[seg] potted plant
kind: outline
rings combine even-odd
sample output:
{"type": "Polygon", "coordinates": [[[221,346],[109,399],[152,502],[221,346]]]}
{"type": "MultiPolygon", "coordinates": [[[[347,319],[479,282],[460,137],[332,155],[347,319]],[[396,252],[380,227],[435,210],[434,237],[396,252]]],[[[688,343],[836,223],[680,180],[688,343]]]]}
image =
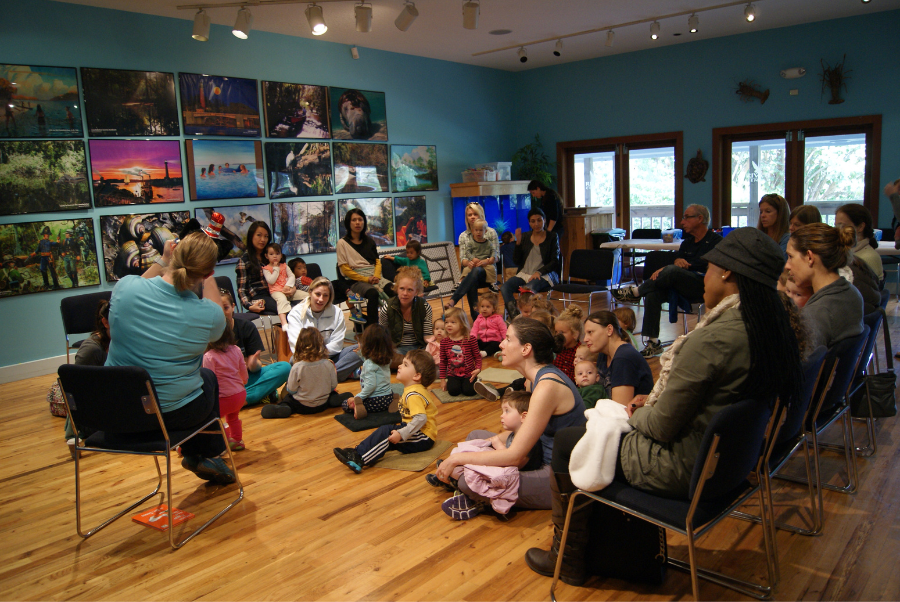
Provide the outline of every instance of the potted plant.
{"type": "Polygon", "coordinates": [[[552,187],[554,163],[550,161],[544,150],[539,135],[536,135],[534,141],[523,146],[516,151],[512,157],[513,171],[517,180],[536,180],[548,187],[552,187]]]}

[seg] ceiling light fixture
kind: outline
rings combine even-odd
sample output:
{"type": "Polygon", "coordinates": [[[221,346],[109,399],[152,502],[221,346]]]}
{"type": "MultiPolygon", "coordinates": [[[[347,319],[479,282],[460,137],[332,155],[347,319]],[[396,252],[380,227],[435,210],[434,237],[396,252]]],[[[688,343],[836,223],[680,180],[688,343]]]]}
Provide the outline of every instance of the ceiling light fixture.
{"type": "Polygon", "coordinates": [[[744,14],[746,21],[753,22],[756,18],[756,8],[752,3],[748,3],[745,9],[744,14]]]}
{"type": "Polygon", "coordinates": [[[658,39],[660,30],[660,25],[658,21],[654,21],[651,25],[650,29],[651,35],[651,39],[655,40],[658,39]]]}
{"type": "Polygon", "coordinates": [[[322,7],[321,7],[314,3],[309,5],[305,11],[306,16],[313,35],[320,36],[327,32],[327,25],[325,24],[322,7]]]}
{"type": "Polygon", "coordinates": [[[699,25],[699,18],[696,14],[692,14],[689,19],[688,23],[689,27],[689,31],[692,33],[697,33],[699,25]]]}
{"type": "Polygon", "coordinates": [[[462,8],[463,12],[463,27],[466,29],[473,30],[477,29],[480,10],[480,1],[476,0],[469,0],[463,2],[462,8]]]}
{"type": "Polygon", "coordinates": [[[356,5],[354,11],[356,22],[356,30],[359,32],[367,33],[371,31],[373,10],[371,5],[364,2],[359,3],[361,4],[356,5]]]}
{"type": "Polygon", "coordinates": [[[871,0],[861,0],[861,1],[863,4],[867,4],[870,3],[871,0]]]}
{"type": "Polygon", "coordinates": [[[615,33],[613,30],[609,30],[607,33],[605,46],[606,45],[608,47],[612,47],[614,42],[615,33]]]}
{"type": "Polygon", "coordinates": [[[395,26],[400,30],[406,32],[411,25],[419,15],[414,3],[410,1],[406,1],[403,8],[395,21],[395,26]]]}
{"type": "Polygon", "coordinates": [[[247,8],[242,6],[238,13],[235,24],[232,31],[233,35],[241,39],[247,39],[252,26],[253,19],[251,12],[247,8]]]}
{"type": "Polygon", "coordinates": [[[518,51],[518,55],[520,62],[525,63],[528,61],[527,53],[526,49],[523,45],[522,47],[520,47],[518,51]]]}
{"type": "Polygon", "coordinates": [[[563,47],[563,43],[561,39],[559,40],[558,40],[555,46],[553,53],[554,56],[559,57],[561,56],[563,47]]]}
{"type": "Polygon", "coordinates": [[[205,42],[209,40],[210,26],[210,17],[203,9],[199,9],[195,16],[192,34],[192,38],[198,41],[205,42]]]}

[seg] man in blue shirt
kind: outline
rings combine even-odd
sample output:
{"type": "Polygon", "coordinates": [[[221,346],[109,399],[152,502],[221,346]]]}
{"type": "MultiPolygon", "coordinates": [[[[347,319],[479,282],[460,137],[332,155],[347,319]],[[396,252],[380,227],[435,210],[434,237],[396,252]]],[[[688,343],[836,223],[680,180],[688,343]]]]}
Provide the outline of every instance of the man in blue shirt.
{"type": "Polygon", "coordinates": [[[675,256],[674,263],[656,271],[639,286],[626,286],[610,291],[614,298],[621,303],[638,303],[641,297],[645,298],[644,314],[641,335],[650,339],[641,353],[645,358],[659,355],[663,350],[659,338],[661,310],[662,304],[668,301],[670,291],[673,290],[693,303],[703,302],[704,278],[708,263],[701,257],[722,240],[721,236],[709,230],[709,211],[704,205],[690,205],[685,211],[680,225],[684,234],[684,240],[675,256]]]}

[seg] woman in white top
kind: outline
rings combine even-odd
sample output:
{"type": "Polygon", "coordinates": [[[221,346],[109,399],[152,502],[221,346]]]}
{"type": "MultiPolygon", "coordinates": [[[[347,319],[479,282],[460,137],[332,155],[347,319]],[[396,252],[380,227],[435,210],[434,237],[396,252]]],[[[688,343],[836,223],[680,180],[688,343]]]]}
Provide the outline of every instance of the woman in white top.
{"type": "Polygon", "coordinates": [[[873,223],[873,218],[869,210],[861,204],[844,204],[835,211],[835,227],[840,229],[843,225],[852,226],[857,232],[857,243],[852,249],[853,255],[864,261],[878,277],[879,283],[884,281],[884,271],[880,256],[877,252],[878,243],[874,236],[873,223]]]}

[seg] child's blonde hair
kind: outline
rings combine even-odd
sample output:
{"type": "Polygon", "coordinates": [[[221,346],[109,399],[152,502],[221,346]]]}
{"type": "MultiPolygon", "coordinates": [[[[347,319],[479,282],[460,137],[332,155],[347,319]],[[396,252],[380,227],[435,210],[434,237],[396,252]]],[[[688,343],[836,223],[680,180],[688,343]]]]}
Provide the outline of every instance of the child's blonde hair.
{"type": "Polygon", "coordinates": [[[629,332],[633,333],[636,326],[636,314],[631,308],[625,307],[620,307],[613,311],[619,321],[621,327],[629,332]]]}
{"type": "Polygon", "coordinates": [[[533,310],[541,310],[545,311],[555,318],[557,318],[560,314],[559,310],[546,298],[541,295],[535,295],[531,301],[533,310]]]}
{"type": "Polygon", "coordinates": [[[328,357],[328,353],[323,338],[318,330],[313,327],[306,327],[301,330],[295,344],[295,351],[293,357],[294,362],[315,362],[328,357]]]}
{"type": "Polygon", "coordinates": [[[554,319],[551,314],[544,310],[535,310],[530,314],[529,318],[536,320],[547,326],[552,332],[554,327],[554,319]]]}
{"type": "Polygon", "coordinates": [[[472,227],[473,230],[480,227],[484,230],[486,230],[487,226],[487,224],[486,220],[482,219],[478,219],[473,222],[472,227]]]}
{"type": "Polygon", "coordinates": [[[487,292],[479,296],[479,304],[484,301],[488,301],[493,307],[494,313],[498,313],[499,303],[499,298],[497,294],[493,292],[487,292]]]}
{"type": "Polygon", "coordinates": [[[444,317],[445,326],[448,320],[455,320],[460,326],[463,337],[468,337],[470,330],[468,319],[464,311],[457,307],[452,307],[445,310],[444,317]]]}
{"type": "Polygon", "coordinates": [[[433,328],[437,328],[438,327],[438,323],[440,323],[442,327],[443,327],[445,323],[443,318],[439,318],[433,321],[433,328]]]}
{"type": "Polygon", "coordinates": [[[577,339],[580,343],[584,336],[583,315],[581,308],[574,304],[573,304],[568,307],[555,319],[555,323],[564,323],[569,329],[577,334],[577,339]]]}
{"type": "Polygon", "coordinates": [[[576,350],[576,356],[582,349],[586,352],[584,356],[586,361],[591,361],[596,363],[599,358],[599,353],[590,351],[590,348],[582,344],[576,350]]]}

